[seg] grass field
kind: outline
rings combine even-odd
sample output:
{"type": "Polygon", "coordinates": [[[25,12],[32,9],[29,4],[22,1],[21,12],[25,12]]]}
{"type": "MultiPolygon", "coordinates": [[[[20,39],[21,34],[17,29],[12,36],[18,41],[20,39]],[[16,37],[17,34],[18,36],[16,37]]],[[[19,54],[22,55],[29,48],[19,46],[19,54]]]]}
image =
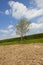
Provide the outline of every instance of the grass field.
{"type": "Polygon", "coordinates": [[[20,37],[16,38],[7,39],[3,40],[0,40],[0,45],[6,45],[19,44],[24,44],[37,43],[43,43],[43,33],[39,33],[41,34],[37,34],[26,36],[24,36],[22,42],[20,37]]]}
{"type": "Polygon", "coordinates": [[[0,45],[7,45],[18,44],[25,44],[36,43],[43,43],[43,38],[38,38],[40,39],[33,39],[29,40],[28,38],[28,40],[18,41],[6,42],[4,42],[0,43],[0,45]]]}

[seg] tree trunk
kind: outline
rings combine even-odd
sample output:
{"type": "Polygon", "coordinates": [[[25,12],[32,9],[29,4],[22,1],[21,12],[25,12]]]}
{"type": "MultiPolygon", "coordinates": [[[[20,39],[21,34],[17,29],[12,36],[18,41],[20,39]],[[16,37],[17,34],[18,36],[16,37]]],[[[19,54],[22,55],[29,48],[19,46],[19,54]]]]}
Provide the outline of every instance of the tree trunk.
{"type": "Polygon", "coordinates": [[[21,40],[22,42],[23,38],[21,35],[21,40]]]}

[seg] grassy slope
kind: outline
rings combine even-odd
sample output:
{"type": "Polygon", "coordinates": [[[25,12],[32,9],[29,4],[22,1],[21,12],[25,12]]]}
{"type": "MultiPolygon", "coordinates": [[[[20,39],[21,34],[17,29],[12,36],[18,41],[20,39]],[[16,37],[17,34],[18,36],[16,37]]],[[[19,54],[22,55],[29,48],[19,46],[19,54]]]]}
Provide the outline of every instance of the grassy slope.
{"type": "Polygon", "coordinates": [[[22,41],[18,41],[6,42],[0,43],[0,45],[5,45],[16,44],[25,44],[36,43],[43,43],[43,38],[38,38],[40,39],[34,39],[28,40],[24,40],[21,42],[22,41]]]}
{"type": "Polygon", "coordinates": [[[23,44],[36,43],[43,43],[43,33],[38,34],[32,35],[26,36],[25,35],[23,39],[25,39],[21,42],[20,38],[13,38],[4,40],[0,40],[0,45],[4,45],[17,44],[23,44]]]}

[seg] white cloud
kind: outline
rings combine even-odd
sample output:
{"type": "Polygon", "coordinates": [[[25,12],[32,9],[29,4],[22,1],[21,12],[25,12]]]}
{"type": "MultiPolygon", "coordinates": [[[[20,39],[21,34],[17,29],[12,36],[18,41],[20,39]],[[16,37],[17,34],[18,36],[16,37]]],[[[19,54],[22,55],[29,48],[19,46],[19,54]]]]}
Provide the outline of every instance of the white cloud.
{"type": "Polygon", "coordinates": [[[11,8],[13,5],[14,4],[16,3],[13,1],[9,1],[8,3],[10,6],[11,8]]]}
{"type": "Polygon", "coordinates": [[[0,30],[0,32],[4,33],[8,33],[8,30],[0,30]]]}
{"type": "Polygon", "coordinates": [[[41,28],[42,30],[43,26],[43,23],[31,23],[30,28],[31,30],[31,28],[34,29],[40,29],[41,28]]]}
{"type": "Polygon", "coordinates": [[[30,9],[32,10],[28,10],[25,14],[25,16],[27,19],[31,19],[38,16],[43,15],[43,9],[38,9],[40,10],[34,9],[30,9]]]}
{"type": "Polygon", "coordinates": [[[10,25],[6,28],[8,29],[4,29],[0,30],[0,33],[2,33],[1,37],[3,37],[0,39],[5,39],[14,37],[18,37],[18,35],[16,35],[16,28],[14,31],[14,26],[12,25],[10,25]]]}
{"type": "Polygon", "coordinates": [[[43,32],[43,23],[31,23],[30,28],[30,32],[36,34],[34,33],[38,33],[43,32]]]}
{"type": "Polygon", "coordinates": [[[14,31],[13,27],[12,29],[9,29],[9,32],[13,32],[14,31]]]}
{"type": "Polygon", "coordinates": [[[28,19],[31,19],[38,16],[43,15],[43,9],[38,9],[40,10],[36,9],[29,9],[22,3],[11,1],[9,1],[9,7],[10,5],[11,9],[6,11],[10,11],[10,13],[11,13],[13,17],[18,19],[22,17],[24,17],[28,19]]]}
{"type": "Polygon", "coordinates": [[[4,29],[0,30],[1,33],[6,36],[6,35],[10,35],[14,30],[13,28],[15,27],[12,25],[10,25],[6,28],[8,29],[4,29]]]}
{"type": "Polygon", "coordinates": [[[37,4],[37,5],[39,8],[43,8],[43,0],[35,0],[37,4]]]}
{"type": "Polygon", "coordinates": [[[24,15],[27,10],[26,6],[24,6],[24,4],[18,2],[10,1],[9,0],[9,4],[12,10],[12,12],[11,12],[13,17],[17,18],[21,18],[23,15],[24,17],[24,15]]]}
{"type": "Polygon", "coordinates": [[[32,34],[32,30],[34,33],[41,32],[43,31],[43,24],[43,23],[31,23],[30,28],[32,34]],[[41,29],[42,31],[40,31],[41,29]]]}
{"type": "Polygon", "coordinates": [[[13,25],[9,25],[8,28],[9,29],[13,28],[14,26],[13,25]]]}
{"type": "Polygon", "coordinates": [[[6,9],[5,14],[8,15],[10,14],[8,9],[7,11],[6,9]]]}

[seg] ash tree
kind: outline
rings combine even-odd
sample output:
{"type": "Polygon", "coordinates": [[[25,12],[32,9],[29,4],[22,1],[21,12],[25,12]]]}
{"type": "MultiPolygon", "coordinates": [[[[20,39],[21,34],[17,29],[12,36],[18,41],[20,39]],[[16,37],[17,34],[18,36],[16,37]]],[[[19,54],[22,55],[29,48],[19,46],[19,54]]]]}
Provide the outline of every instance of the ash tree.
{"type": "Polygon", "coordinates": [[[21,18],[16,26],[16,33],[18,36],[19,34],[21,38],[21,42],[23,40],[23,36],[27,34],[26,33],[30,30],[29,29],[30,22],[28,21],[24,18],[22,20],[21,18]]]}

